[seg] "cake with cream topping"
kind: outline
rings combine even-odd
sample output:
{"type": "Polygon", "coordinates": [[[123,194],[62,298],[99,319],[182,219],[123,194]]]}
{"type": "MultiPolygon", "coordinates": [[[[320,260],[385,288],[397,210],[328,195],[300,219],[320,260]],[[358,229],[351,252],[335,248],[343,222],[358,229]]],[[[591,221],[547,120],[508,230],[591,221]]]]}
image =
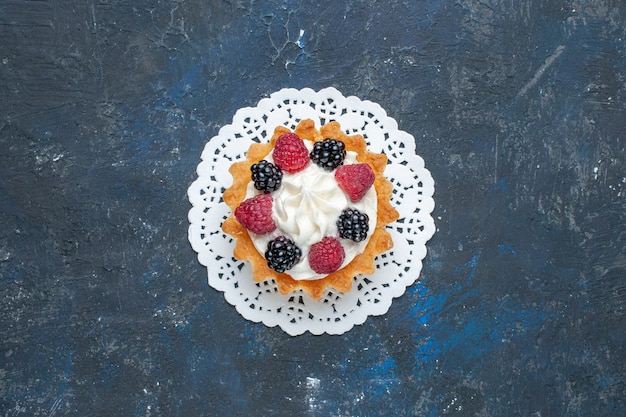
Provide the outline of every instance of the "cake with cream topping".
{"type": "Polygon", "coordinates": [[[224,191],[223,199],[233,212],[223,223],[222,229],[236,240],[234,255],[237,259],[250,261],[253,269],[253,279],[258,282],[274,279],[280,292],[286,295],[301,288],[314,299],[320,299],[329,288],[345,293],[351,289],[353,277],[359,274],[370,274],[374,272],[374,257],[392,248],[393,242],[385,226],[398,218],[398,212],[389,204],[393,186],[383,175],[387,160],[386,155],[367,152],[365,139],[360,135],[345,135],[338,122],[331,122],[317,129],[311,119],[301,121],[293,132],[282,126],[277,127],[269,143],[253,144],[248,150],[246,160],[234,163],[230,169],[234,184],[224,191]]]}

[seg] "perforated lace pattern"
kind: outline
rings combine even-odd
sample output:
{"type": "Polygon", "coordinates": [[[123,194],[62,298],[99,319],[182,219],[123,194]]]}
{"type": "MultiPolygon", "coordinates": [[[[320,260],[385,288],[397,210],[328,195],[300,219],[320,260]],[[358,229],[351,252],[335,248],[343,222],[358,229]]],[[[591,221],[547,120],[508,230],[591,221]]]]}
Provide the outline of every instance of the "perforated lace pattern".
{"type": "Polygon", "coordinates": [[[341,334],[362,323],[370,316],[386,314],[395,297],[400,297],[419,277],[426,252],[426,243],[436,231],[431,213],[434,207],[434,182],[421,157],[416,154],[414,136],[398,129],[397,124],[378,104],[353,97],[345,97],[333,87],[316,92],[310,89],[283,89],[260,101],[257,106],[239,109],[234,116],[232,124],[224,126],[205,146],[197,170],[198,177],[187,190],[192,207],[188,215],[190,224],[188,234],[191,245],[198,254],[199,262],[207,268],[209,286],[224,293],[225,298],[244,318],[270,326],[278,326],[292,336],[308,332],[315,334],[341,334]],[[392,204],[400,213],[399,219],[387,227],[394,241],[394,248],[376,258],[376,272],[372,275],[355,277],[352,290],[346,294],[330,291],[317,302],[301,292],[286,295],[280,294],[274,281],[254,282],[250,265],[233,258],[234,240],[221,231],[221,225],[231,212],[221,198],[224,190],[233,183],[228,169],[232,163],[245,158],[245,154],[251,143],[262,143],[269,140],[276,126],[283,125],[293,130],[300,121],[308,118],[313,119],[317,128],[335,119],[348,135],[363,134],[370,152],[385,153],[390,161],[384,174],[393,184],[392,204]]]}

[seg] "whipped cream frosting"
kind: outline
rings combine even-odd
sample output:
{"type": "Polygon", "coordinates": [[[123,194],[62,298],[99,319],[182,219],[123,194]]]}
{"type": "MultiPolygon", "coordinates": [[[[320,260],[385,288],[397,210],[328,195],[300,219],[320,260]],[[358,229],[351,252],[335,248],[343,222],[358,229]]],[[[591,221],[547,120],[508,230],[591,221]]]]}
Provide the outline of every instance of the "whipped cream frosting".
{"type": "MultiPolygon", "coordinates": [[[[265,253],[269,241],[281,235],[291,238],[302,251],[302,257],[294,267],[286,272],[295,280],[309,280],[322,278],[326,275],[316,273],[309,267],[308,254],[310,247],[327,236],[338,237],[345,251],[345,257],[342,268],[352,261],[356,255],[363,251],[376,225],[377,209],[377,197],[375,187],[371,187],[362,199],[352,203],[339,187],[334,175],[334,171],[329,172],[310,161],[306,168],[294,174],[284,172],[281,187],[273,193],[273,203],[272,216],[278,228],[270,234],[260,235],[249,232],[254,245],[261,254],[265,253]],[[349,207],[354,208],[368,215],[369,219],[369,230],[367,238],[360,242],[339,238],[336,222],[343,210],[349,207]]],[[[356,164],[356,153],[348,151],[343,165],[356,164]]],[[[246,199],[258,193],[251,182],[248,186],[246,199]]],[[[312,141],[303,140],[310,152],[313,146],[312,141]]],[[[271,153],[264,159],[273,162],[271,153]]]]}

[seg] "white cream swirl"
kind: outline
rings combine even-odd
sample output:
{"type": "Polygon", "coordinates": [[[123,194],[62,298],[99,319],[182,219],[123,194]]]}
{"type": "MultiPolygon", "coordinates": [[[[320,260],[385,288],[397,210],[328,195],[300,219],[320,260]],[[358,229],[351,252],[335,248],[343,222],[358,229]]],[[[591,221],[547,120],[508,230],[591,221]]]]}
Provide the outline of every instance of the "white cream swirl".
{"type": "Polygon", "coordinates": [[[273,194],[274,200],[273,209],[275,216],[275,221],[280,227],[299,247],[306,246],[319,241],[333,231],[333,227],[343,208],[347,207],[348,201],[345,195],[338,187],[334,177],[329,175],[315,164],[310,163],[305,169],[295,174],[284,174],[281,188],[273,194]]]}
{"type": "MultiPolygon", "coordinates": [[[[369,215],[369,230],[368,237],[360,242],[339,238],[346,254],[342,268],[352,261],[356,255],[363,251],[376,225],[377,209],[377,195],[373,185],[359,202],[351,202],[339,187],[334,176],[334,171],[329,172],[311,162],[300,172],[291,174],[284,172],[281,187],[273,193],[273,217],[278,229],[269,234],[259,235],[249,232],[254,245],[261,254],[265,253],[269,241],[281,235],[291,238],[302,251],[301,260],[291,269],[286,272],[295,280],[311,280],[325,277],[311,270],[308,261],[308,253],[311,245],[320,241],[326,236],[338,237],[337,220],[344,209],[350,207],[369,215]]],[[[345,165],[356,163],[356,152],[348,152],[344,161],[345,165]]],[[[247,190],[247,199],[258,193],[250,183],[247,190]]],[[[308,148],[312,148],[310,141],[304,141],[308,148]]],[[[273,162],[271,153],[266,159],[273,162]]]]}

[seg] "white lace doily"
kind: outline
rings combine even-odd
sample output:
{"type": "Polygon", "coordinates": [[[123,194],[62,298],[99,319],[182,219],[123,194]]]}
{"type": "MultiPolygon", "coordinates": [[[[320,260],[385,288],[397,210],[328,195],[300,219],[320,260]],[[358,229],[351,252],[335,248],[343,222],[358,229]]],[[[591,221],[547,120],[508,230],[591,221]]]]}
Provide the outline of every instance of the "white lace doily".
{"type": "Polygon", "coordinates": [[[198,177],[187,190],[192,207],[189,213],[190,226],[188,236],[201,264],[207,267],[209,285],[224,293],[225,298],[245,319],[271,326],[279,326],[290,335],[298,335],[308,331],[313,334],[341,334],[364,322],[368,316],[386,314],[394,298],[401,296],[419,277],[426,251],[426,243],[436,231],[431,213],[434,207],[434,182],[421,157],[416,154],[414,136],[398,129],[397,124],[378,104],[353,97],[345,97],[333,87],[316,92],[310,89],[283,89],[260,101],[257,106],[239,109],[234,116],[232,124],[225,126],[205,145],[197,171],[198,177]],[[337,120],[347,135],[362,134],[367,142],[369,151],[387,154],[389,161],[384,174],[393,184],[392,204],[400,212],[400,218],[388,226],[394,242],[394,248],[376,258],[376,272],[372,275],[355,277],[352,290],[345,294],[330,290],[319,300],[314,300],[302,291],[287,295],[280,294],[274,281],[254,282],[250,264],[232,258],[235,241],[221,230],[221,225],[231,212],[221,198],[224,190],[233,183],[228,169],[233,162],[243,159],[248,148],[253,142],[268,142],[276,126],[283,125],[293,130],[300,121],[308,118],[313,119],[317,128],[333,120],[337,120]]]}

